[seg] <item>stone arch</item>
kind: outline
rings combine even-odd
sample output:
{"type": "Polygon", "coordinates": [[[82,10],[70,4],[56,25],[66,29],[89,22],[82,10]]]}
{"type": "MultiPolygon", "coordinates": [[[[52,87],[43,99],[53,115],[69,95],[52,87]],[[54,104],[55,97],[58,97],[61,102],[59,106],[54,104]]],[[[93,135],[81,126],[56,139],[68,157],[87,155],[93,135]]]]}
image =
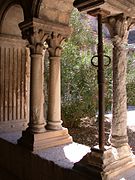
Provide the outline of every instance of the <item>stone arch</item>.
{"type": "Polygon", "coordinates": [[[20,1],[20,5],[22,6],[24,13],[24,20],[32,19],[33,18],[32,7],[32,2],[36,1],[34,0],[18,0],[20,1]]]}
{"type": "Polygon", "coordinates": [[[9,4],[11,5],[7,8],[6,9],[3,14],[2,19],[1,17],[0,32],[2,34],[6,34],[10,35],[21,36],[21,32],[18,25],[20,22],[24,21],[23,11],[22,7],[18,4],[9,4]]]}
{"type": "Polygon", "coordinates": [[[0,71],[0,98],[1,96],[0,103],[0,132],[4,130],[7,131],[7,129],[21,128],[22,129],[26,124],[28,117],[27,118],[28,99],[28,95],[29,73],[26,72],[29,71],[29,61],[27,49],[26,50],[27,41],[23,40],[21,36],[21,31],[18,24],[24,21],[24,12],[22,7],[19,1],[10,0],[1,6],[2,12],[0,15],[0,71]]]}
{"type": "Polygon", "coordinates": [[[42,2],[42,0],[34,0],[32,4],[32,11],[33,17],[34,17],[38,18],[41,4],[42,2]]]}

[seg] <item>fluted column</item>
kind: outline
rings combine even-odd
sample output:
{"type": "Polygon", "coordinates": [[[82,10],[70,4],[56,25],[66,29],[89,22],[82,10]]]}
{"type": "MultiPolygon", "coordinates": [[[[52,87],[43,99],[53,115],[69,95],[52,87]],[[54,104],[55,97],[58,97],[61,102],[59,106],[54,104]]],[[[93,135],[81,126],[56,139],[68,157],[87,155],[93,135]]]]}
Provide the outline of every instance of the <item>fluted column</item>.
{"type": "Polygon", "coordinates": [[[117,147],[121,146],[128,142],[127,131],[127,104],[126,83],[126,77],[127,61],[126,57],[127,53],[127,51],[126,47],[128,38],[129,28],[131,24],[131,18],[125,17],[124,14],[121,14],[116,16],[110,17],[107,20],[107,25],[109,29],[113,46],[113,114],[112,121],[111,138],[111,142],[112,146],[117,147]]]}
{"type": "Polygon", "coordinates": [[[50,130],[57,130],[62,129],[61,112],[61,68],[60,64],[61,64],[60,60],[61,54],[61,49],[60,45],[63,40],[63,36],[57,33],[55,33],[53,32],[47,41],[48,43],[49,59],[50,63],[49,68],[49,82],[48,101],[48,109],[47,124],[46,128],[50,130]]]}

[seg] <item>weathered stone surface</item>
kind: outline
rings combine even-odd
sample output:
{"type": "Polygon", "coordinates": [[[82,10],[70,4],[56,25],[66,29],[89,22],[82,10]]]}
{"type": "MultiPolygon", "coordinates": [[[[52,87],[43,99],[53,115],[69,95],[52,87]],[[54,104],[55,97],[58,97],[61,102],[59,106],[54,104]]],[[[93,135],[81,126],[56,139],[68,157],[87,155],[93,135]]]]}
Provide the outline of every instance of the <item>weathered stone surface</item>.
{"type": "MultiPolygon", "coordinates": [[[[93,15],[101,14],[101,10],[107,10],[111,12],[110,14],[105,13],[107,17],[105,22],[106,22],[109,30],[114,48],[113,49],[113,115],[111,131],[111,145],[110,149],[103,150],[99,149],[92,149],[91,153],[87,154],[82,160],[75,165],[75,169],[87,175],[89,178],[96,177],[96,179],[118,179],[114,176],[121,175],[119,176],[124,177],[123,175],[124,171],[132,167],[135,167],[135,163],[130,148],[128,144],[127,129],[127,106],[126,83],[126,67],[127,69],[126,55],[127,51],[126,50],[127,41],[129,29],[133,22],[133,20],[124,14],[120,12],[122,7],[123,9],[125,4],[121,4],[121,8],[118,5],[119,5],[119,2],[113,1],[104,1],[100,4],[97,0],[98,6],[96,7],[96,1],[87,1],[83,2],[79,1],[75,1],[75,6],[81,11],[85,11],[89,14],[93,8],[95,11],[92,12],[99,12],[93,15]],[[96,8],[102,8],[97,10],[96,8]],[[113,15],[118,13],[118,15],[113,15]]],[[[131,3],[127,2],[126,7],[131,3]]]]}
{"type": "Polygon", "coordinates": [[[67,134],[60,135],[60,137],[55,136],[59,132],[65,132],[62,128],[61,113],[61,101],[60,78],[60,64],[61,48],[60,46],[63,40],[69,35],[70,29],[66,25],[66,29],[62,29],[63,25],[59,25],[55,27],[52,23],[49,22],[41,21],[37,19],[33,19],[33,21],[25,22],[20,23],[20,27],[22,31],[23,38],[28,40],[29,44],[31,61],[30,87],[30,114],[28,128],[22,133],[22,137],[18,141],[19,144],[29,147],[29,149],[33,150],[39,147],[41,148],[44,147],[53,146],[66,143],[72,141],[72,138],[67,134]],[[47,129],[53,130],[52,134],[52,138],[48,139],[48,132],[44,133],[46,124],[43,110],[44,104],[44,94],[43,88],[44,76],[43,59],[44,59],[43,55],[43,51],[45,47],[44,44],[45,40],[48,44],[48,49],[50,57],[49,85],[48,106],[48,114],[47,129]],[[40,138],[36,139],[37,136],[40,136],[40,138]],[[46,28],[49,26],[51,28],[46,28]]]}
{"type": "Polygon", "coordinates": [[[35,134],[28,131],[27,130],[22,132],[22,137],[18,140],[18,144],[24,147],[25,147],[31,151],[35,151],[48,148],[70,143],[72,142],[72,137],[68,134],[68,130],[65,128],[61,128],[60,130],[54,131],[49,131],[49,130],[43,133],[35,133],[35,134]]]}
{"type": "Polygon", "coordinates": [[[4,34],[19,36],[21,37],[21,32],[19,28],[18,24],[24,20],[23,11],[22,7],[18,5],[13,5],[15,6],[11,6],[7,12],[5,13],[3,21],[1,27],[0,32],[4,34]]]}
{"type": "MultiPolygon", "coordinates": [[[[84,176],[79,174],[73,170],[72,171],[73,162],[70,162],[70,159],[67,158],[63,148],[67,145],[63,146],[58,147],[60,148],[55,147],[53,150],[43,150],[37,151],[33,153],[22,147],[17,146],[15,142],[17,137],[13,135],[9,134],[8,138],[6,137],[3,139],[0,138],[0,154],[3,154],[0,159],[0,172],[1,172],[1,167],[5,168],[7,176],[8,177],[10,177],[10,173],[12,174],[11,178],[15,176],[17,180],[44,180],[42,179],[52,180],[56,179],[57,180],[71,180],[75,179],[80,180],[87,180],[89,179],[84,176]],[[6,141],[9,137],[10,138],[10,142],[6,141]],[[60,162],[55,162],[58,158],[60,162]],[[65,166],[63,166],[64,160],[65,162],[65,166]],[[51,158],[55,156],[55,159],[51,158]],[[56,152],[57,150],[58,148],[58,152],[56,152]],[[52,157],[50,157],[51,155],[52,153],[52,157]]],[[[77,147],[73,145],[74,154],[76,154],[76,149],[80,148],[79,149],[80,154],[80,158],[84,155],[89,151],[89,148],[83,148],[84,145],[78,145],[77,147]]],[[[6,178],[3,180],[9,180],[3,175],[6,178]]],[[[70,153],[70,148],[69,151],[70,153]]]]}
{"type": "Polygon", "coordinates": [[[14,36],[8,35],[1,35],[0,38],[0,91],[0,132],[3,131],[13,130],[22,128],[26,127],[27,122],[28,118],[28,93],[29,73],[29,58],[27,58],[27,54],[26,47],[27,42],[19,37],[19,38],[14,36]]]}
{"type": "Polygon", "coordinates": [[[73,7],[73,3],[72,5],[73,0],[69,0],[67,1],[63,0],[59,0],[53,1],[48,0],[46,1],[42,1],[42,3],[40,9],[39,17],[42,19],[46,19],[51,21],[60,23],[65,24],[67,24],[68,26],[70,14],[73,7]]]}
{"type": "Polygon", "coordinates": [[[104,180],[117,180],[121,178],[125,178],[125,171],[130,171],[130,169],[135,168],[135,161],[133,156],[128,145],[128,144],[118,148],[112,147],[105,147],[105,150],[103,151],[99,150],[98,147],[92,148],[90,153],[89,153],[85,156],[79,162],[75,163],[74,168],[77,171],[83,174],[84,174],[91,179],[94,177],[95,180],[103,179],[104,180]]]}
{"type": "MultiPolygon", "coordinates": [[[[40,30],[46,34],[52,34],[52,32],[54,32],[62,35],[64,38],[69,36],[71,33],[71,28],[67,25],[61,24],[59,23],[46,20],[42,20],[37,18],[33,18],[33,20],[25,21],[19,24],[20,27],[22,31],[22,35],[24,39],[26,39],[31,36],[29,36],[29,31],[31,31],[31,33],[38,30],[40,31],[40,30]],[[28,30],[28,34],[27,32],[28,30]]],[[[43,39],[42,42],[43,44],[43,39]]]]}
{"type": "Polygon", "coordinates": [[[77,7],[79,11],[87,11],[87,12],[97,8],[99,8],[110,12],[110,15],[108,13],[108,16],[112,15],[112,16],[117,15],[123,13],[130,17],[133,17],[134,19],[135,15],[134,14],[135,10],[134,5],[135,7],[135,1],[125,0],[127,1],[121,0],[105,0],[107,1],[101,0],[102,1],[96,0],[90,0],[92,1],[87,0],[83,1],[77,0],[75,0],[74,5],[76,7],[77,7]]]}
{"type": "Polygon", "coordinates": [[[29,106],[30,113],[29,122],[27,130],[28,131],[35,133],[40,133],[45,131],[45,121],[43,108],[44,106],[44,94],[43,90],[44,74],[43,69],[44,71],[43,64],[43,57],[44,43],[48,36],[48,34],[38,27],[32,27],[28,25],[29,26],[24,26],[25,28],[21,27],[23,32],[23,37],[27,39],[29,43],[30,53],[31,62],[30,81],[30,108],[29,106]]]}
{"type": "Polygon", "coordinates": [[[122,14],[120,15],[119,15],[107,18],[106,22],[111,35],[112,42],[114,47],[113,50],[113,109],[112,128],[111,134],[112,138],[112,145],[117,146],[115,147],[119,146],[125,142],[126,144],[128,140],[127,135],[127,103],[126,84],[126,75],[127,63],[126,58],[127,52],[126,47],[128,38],[129,28],[132,23],[132,19],[127,17],[122,14]]]}
{"type": "Polygon", "coordinates": [[[63,35],[62,35],[58,33],[54,32],[47,38],[49,57],[50,64],[49,69],[49,81],[48,104],[48,116],[47,124],[46,128],[52,130],[58,130],[62,128],[61,113],[61,62],[60,60],[62,48],[61,45],[64,40],[65,39],[63,35]]]}

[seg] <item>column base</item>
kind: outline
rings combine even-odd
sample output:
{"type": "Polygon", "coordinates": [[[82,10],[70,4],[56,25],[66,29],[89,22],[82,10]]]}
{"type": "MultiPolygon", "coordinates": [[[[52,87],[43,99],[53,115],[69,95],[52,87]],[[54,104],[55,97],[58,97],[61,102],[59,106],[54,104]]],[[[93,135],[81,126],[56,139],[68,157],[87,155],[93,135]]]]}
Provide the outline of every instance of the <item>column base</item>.
{"type": "Polygon", "coordinates": [[[120,136],[112,135],[110,140],[111,142],[111,144],[112,146],[118,148],[116,147],[125,146],[123,145],[128,143],[128,136],[127,135],[125,136],[120,136]]]}
{"type": "Polygon", "coordinates": [[[62,121],[48,121],[46,127],[44,127],[48,130],[54,130],[52,131],[61,130],[63,128],[62,125],[62,121]]]}
{"type": "Polygon", "coordinates": [[[74,165],[74,170],[86,176],[87,178],[97,180],[117,180],[123,178],[124,178],[124,173],[134,167],[135,169],[135,160],[128,144],[118,148],[110,147],[108,147],[104,150],[106,151],[102,151],[97,148],[92,148],[90,153],[83,157],[83,159],[74,165]]]}
{"type": "Polygon", "coordinates": [[[54,131],[49,131],[49,130],[43,133],[38,134],[34,134],[30,132],[26,131],[23,131],[22,133],[22,137],[18,140],[18,144],[27,148],[32,151],[34,151],[47,148],[61,145],[71,143],[72,141],[72,137],[68,134],[68,130],[65,128],[60,129],[62,130],[54,131]]]}

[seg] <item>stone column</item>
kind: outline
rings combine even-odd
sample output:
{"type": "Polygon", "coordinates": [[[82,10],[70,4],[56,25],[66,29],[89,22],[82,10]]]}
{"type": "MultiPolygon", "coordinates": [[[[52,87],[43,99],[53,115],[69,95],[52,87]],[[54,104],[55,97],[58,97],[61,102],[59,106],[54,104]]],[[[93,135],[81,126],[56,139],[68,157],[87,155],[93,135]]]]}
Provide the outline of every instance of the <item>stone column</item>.
{"type": "Polygon", "coordinates": [[[63,39],[69,35],[70,31],[70,27],[57,24],[47,21],[42,21],[36,18],[31,21],[23,22],[19,25],[22,31],[23,39],[27,39],[29,43],[31,61],[30,82],[30,106],[29,110],[30,112],[28,128],[22,132],[22,137],[18,140],[18,144],[24,146],[30,150],[35,151],[37,150],[65,144],[72,142],[72,137],[68,133],[68,129],[62,128],[61,123],[61,114],[60,81],[60,61],[61,49],[60,45],[63,39]],[[44,56],[43,58],[44,50],[44,46],[45,40],[48,44],[48,48],[50,56],[50,70],[49,97],[49,109],[48,113],[49,121],[47,125],[48,130],[45,129],[46,122],[45,121],[43,109],[44,105],[44,87],[43,83],[44,77],[44,69],[43,64],[44,56]],[[56,129],[58,131],[52,131],[56,129]],[[62,35],[59,34],[64,34],[62,35]]]}
{"type": "MultiPolygon", "coordinates": [[[[27,23],[24,22],[20,24],[20,27],[22,31],[23,39],[27,39],[29,44],[27,45],[30,49],[30,94],[29,119],[28,128],[24,131],[22,133],[22,137],[18,140],[18,144],[22,144],[22,145],[27,147],[32,150],[39,146],[39,139],[41,139],[38,134],[43,134],[44,134],[45,130],[45,121],[43,109],[44,105],[44,101],[43,82],[44,77],[43,66],[43,57],[44,43],[48,35],[38,24],[34,26],[33,27],[33,22],[27,23]],[[37,140],[37,135],[38,135],[38,139],[37,140]]],[[[41,147],[41,142],[40,145],[41,147]]]]}
{"type": "Polygon", "coordinates": [[[31,33],[30,34],[28,38],[30,50],[31,63],[30,68],[30,111],[29,122],[27,130],[33,133],[40,133],[45,132],[45,121],[43,109],[44,102],[43,87],[44,72],[43,71],[43,54],[44,44],[43,44],[46,39],[48,35],[44,33],[44,31],[40,29],[40,31],[38,28],[31,33]]]}
{"type": "Polygon", "coordinates": [[[63,36],[55,32],[55,33],[53,32],[47,41],[48,43],[49,58],[50,64],[49,69],[49,81],[48,104],[48,117],[47,124],[46,128],[50,130],[58,130],[62,129],[61,112],[61,69],[60,65],[61,49],[60,45],[63,40],[64,40],[63,36]]]}
{"type": "Polygon", "coordinates": [[[113,48],[113,61],[112,59],[113,65],[113,114],[112,121],[111,138],[111,142],[112,146],[116,147],[120,147],[126,143],[128,143],[127,130],[127,104],[126,83],[126,77],[127,61],[126,57],[127,53],[127,49],[126,49],[128,37],[129,28],[131,24],[131,18],[128,18],[123,15],[125,14],[121,14],[119,15],[107,18],[107,25],[111,35],[111,39],[114,47],[113,48]]]}

